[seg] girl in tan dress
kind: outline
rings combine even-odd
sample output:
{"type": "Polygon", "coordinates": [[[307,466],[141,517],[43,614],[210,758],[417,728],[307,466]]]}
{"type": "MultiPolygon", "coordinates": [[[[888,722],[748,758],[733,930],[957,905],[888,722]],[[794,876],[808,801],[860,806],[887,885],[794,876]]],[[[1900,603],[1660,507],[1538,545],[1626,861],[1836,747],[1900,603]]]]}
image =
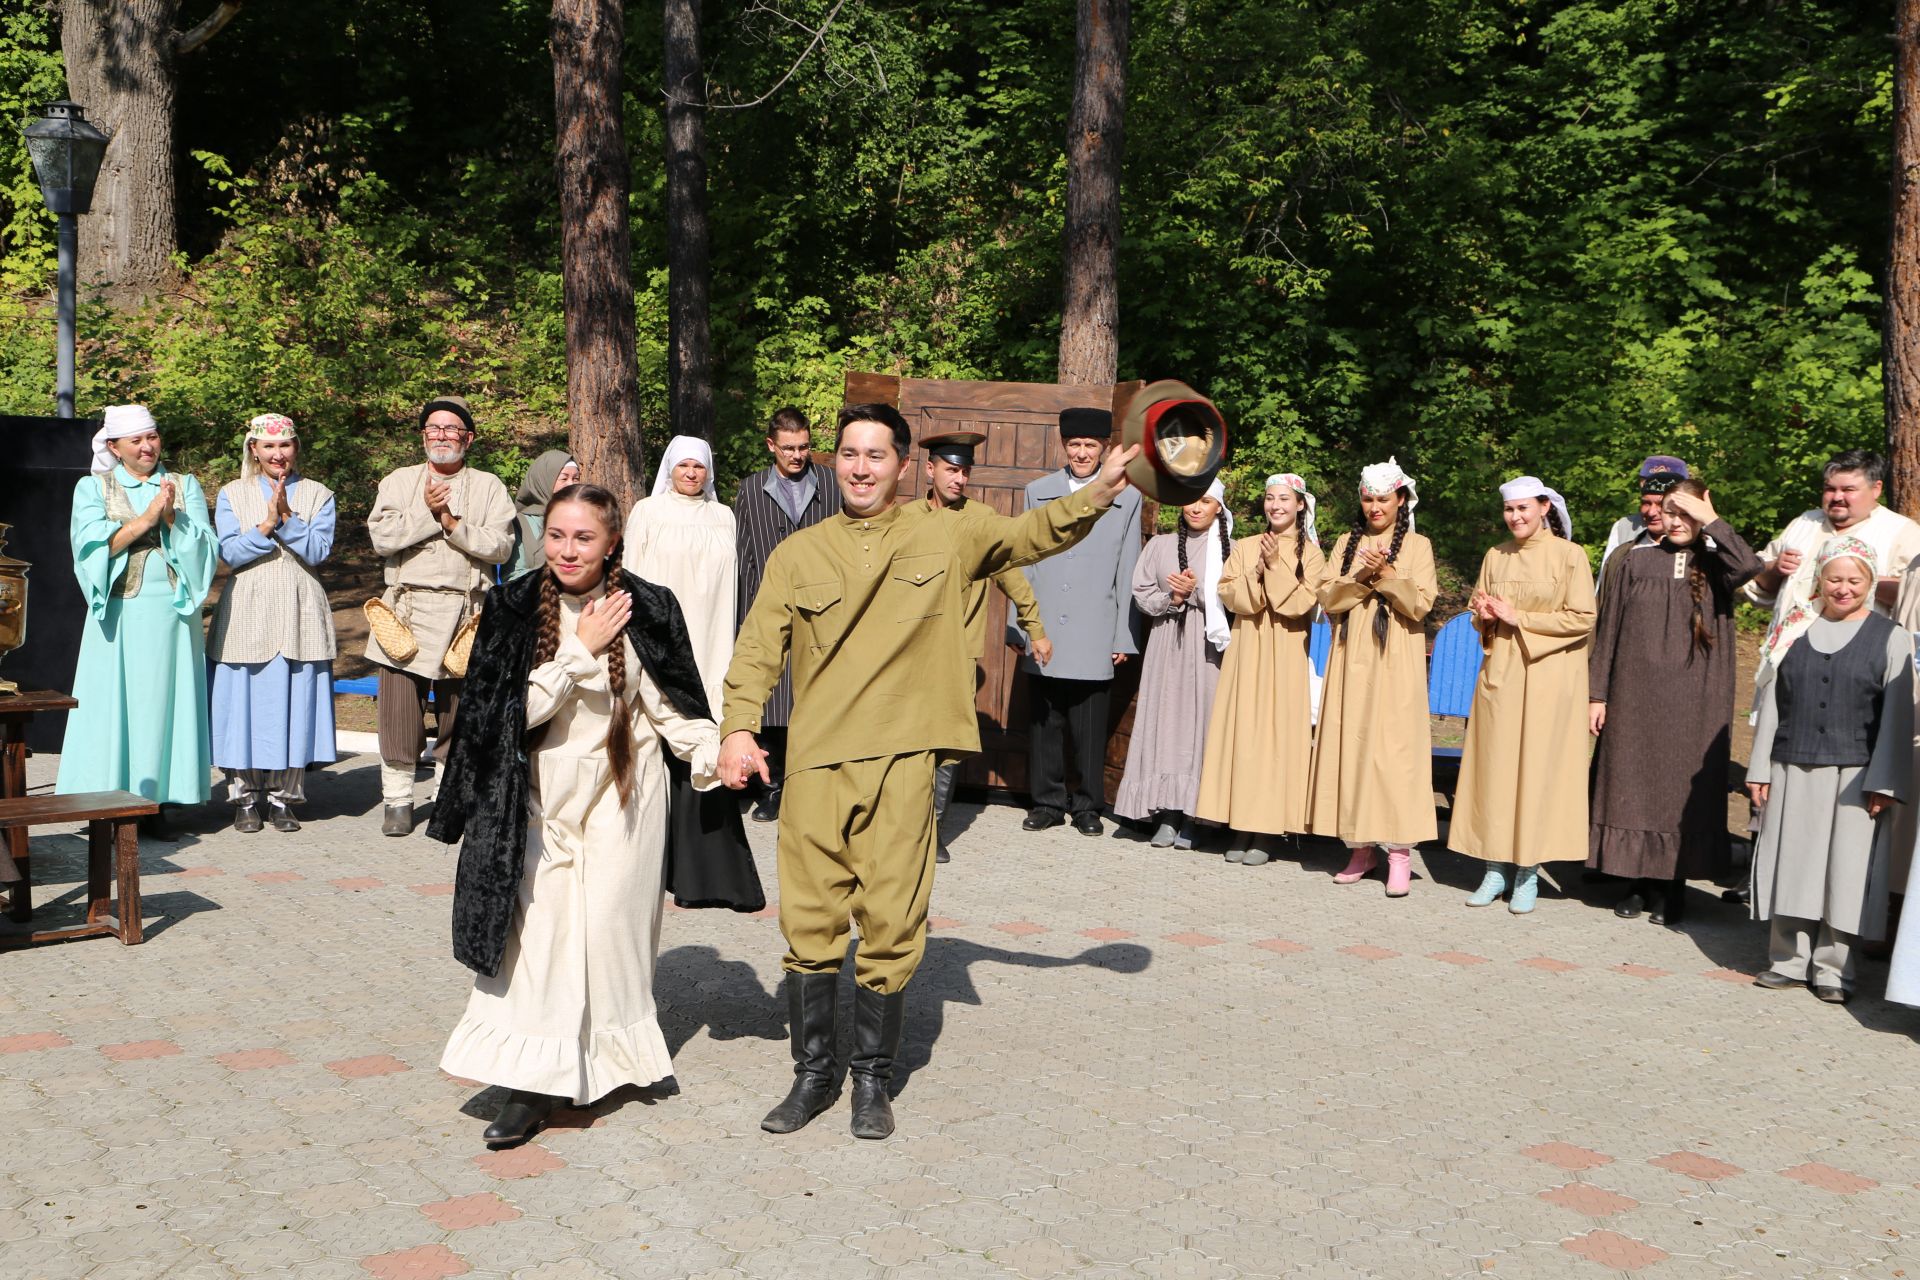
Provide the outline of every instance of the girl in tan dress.
{"type": "Polygon", "coordinates": [[[1312,771],[1311,831],[1341,840],[1352,850],[1348,866],[1334,877],[1337,884],[1357,883],[1377,865],[1377,847],[1387,850],[1387,896],[1404,896],[1409,892],[1411,847],[1438,835],[1433,803],[1424,621],[1439,592],[1431,543],[1413,529],[1418,485],[1391,459],[1362,469],[1359,487],[1360,516],[1334,547],[1319,597],[1334,622],[1312,771]]]}
{"type": "Polygon", "coordinates": [[[1207,735],[1196,815],[1205,822],[1228,826],[1236,833],[1225,856],[1227,862],[1260,865],[1271,855],[1255,844],[1255,834],[1280,835],[1307,830],[1312,721],[1310,702],[1310,628],[1325,567],[1314,526],[1315,501],[1301,476],[1289,473],[1268,478],[1263,504],[1268,528],[1262,536],[1235,542],[1219,580],[1219,600],[1234,616],[1207,735]]]}
{"type": "Polygon", "coordinates": [[[1539,862],[1584,859],[1588,845],[1588,644],[1597,617],[1592,575],[1585,550],[1571,539],[1571,523],[1562,497],[1535,477],[1524,476],[1502,485],[1503,519],[1514,537],[1486,553],[1470,604],[1485,652],[1468,724],[1448,848],[1488,862],[1483,881],[1467,905],[1489,906],[1507,890],[1507,863],[1514,866],[1510,912],[1530,913],[1537,899],[1539,862]]]}

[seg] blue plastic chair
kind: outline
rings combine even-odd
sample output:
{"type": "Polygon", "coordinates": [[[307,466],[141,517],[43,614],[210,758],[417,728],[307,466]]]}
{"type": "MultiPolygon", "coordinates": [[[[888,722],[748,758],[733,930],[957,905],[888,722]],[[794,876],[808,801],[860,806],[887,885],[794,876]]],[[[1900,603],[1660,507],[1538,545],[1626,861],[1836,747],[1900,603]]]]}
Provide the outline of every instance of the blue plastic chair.
{"type": "MultiPolygon", "coordinates": [[[[1435,637],[1429,665],[1429,709],[1431,715],[1466,718],[1470,715],[1477,678],[1483,659],[1481,640],[1470,613],[1461,613],[1445,623],[1435,637]]],[[[1432,752],[1435,787],[1451,797],[1461,764],[1462,749],[1458,747],[1435,747],[1432,752]]]]}
{"type": "Polygon", "coordinates": [[[1331,636],[1330,623],[1323,614],[1310,625],[1310,658],[1315,674],[1324,679],[1330,654],[1331,636]]]}

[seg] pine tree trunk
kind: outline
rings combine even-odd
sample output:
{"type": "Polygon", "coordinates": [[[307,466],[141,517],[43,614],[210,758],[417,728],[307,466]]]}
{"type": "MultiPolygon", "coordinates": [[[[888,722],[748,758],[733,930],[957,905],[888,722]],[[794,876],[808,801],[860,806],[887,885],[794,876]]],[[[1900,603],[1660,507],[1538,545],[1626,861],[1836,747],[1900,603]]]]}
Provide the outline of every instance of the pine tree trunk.
{"type": "Polygon", "coordinates": [[[1894,150],[1891,229],[1883,333],[1883,382],[1886,425],[1892,466],[1893,503],[1904,515],[1920,515],[1920,0],[1897,0],[1894,90],[1894,150]]]}
{"type": "Polygon", "coordinates": [[[556,133],[556,174],[562,223],[562,267],[568,379],[569,447],[586,478],[615,492],[625,510],[644,492],[645,455],[641,437],[628,217],[629,165],[623,125],[622,61],[624,22],[621,0],[553,0],[548,34],[554,70],[556,133]]]}
{"type": "Polygon", "coordinates": [[[175,80],[174,26],[181,0],[61,0],[61,34],[69,97],[83,106],[89,119],[113,138],[104,157],[90,214],[79,220],[78,282],[83,292],[97,292],[116,305],[134,305],[174,280],[171,258],[177,247],[174,168],[175,80]]]}
{"type": "Polygon", "coordinates": [[[1129,23],[1129,0],[1078,0],[1075,82],[1067,139],[1067,205],[1063,240],[1064,282],[1058,380],[1067,385],[1110,384],[1117,380],[1118,323],[1117,252],[1120,229],[1119,191],[1124,137],[1125,84],[1129,23]]]}
{"type": "Polygon", "coordinates": [[[709,309],[710,281],[708,208],[703,105],[705,93],[700,56],[700,0],[664,0],[664,48],[667,247],[669,274],[668,380],[672,431],[712,441],[714,418],[714,391],[711,379],[709,309]]]}

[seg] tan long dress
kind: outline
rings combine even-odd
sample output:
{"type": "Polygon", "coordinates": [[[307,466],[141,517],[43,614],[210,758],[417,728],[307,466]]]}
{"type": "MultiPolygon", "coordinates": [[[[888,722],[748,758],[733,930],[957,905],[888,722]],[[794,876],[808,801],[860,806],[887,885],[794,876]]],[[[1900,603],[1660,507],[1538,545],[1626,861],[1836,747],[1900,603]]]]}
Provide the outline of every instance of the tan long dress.
{"type": "Polygon", "coordinates": [[[1235,615],[1208,728],[1196,816],[1248,833],[1285,834],[1307,830],[1311,768],[1310,641],[1311,620],[1326,565],[1318,546],[1308,541],[1299,555],[1293,533],[1282,534],[1273,562],[1261,570],[1261,536],[1247,537],[1235,544],[1219,580],[1219,599],[1235,615]]]}
{"type": "Polygon", "coordinates": [[[1593,581],[1587,554],[1581,546],[1543,530],[1523,543],[1511,540],[1490,550],[1484,558],[1475,589],[1507,600],[1517,610],[1518,624],[1478,623],[1485,652],[1469,720],[1448,842],[1449,849],[1485,860],[1529,866],[1552,860],[1585,860],[1588,850],[1589,796],[1588,645],[1597,618],[1593,581]]]}
{"type": "MultiPolygon", "coordinates": [[[[1404,536],[1392,577],[1366,584],[1338,571],[1352,533],[1344,534],[1333,547],[1319,594],[1321,604],[1333,620],[1333,634],[1323,689],[1312,779],[1311,832],[1355,845],[1410,846],[1436,838],[1424,622],[1439,592],[1431,542],[1411,531],[1404,536]],[[1386,608],[1389,621],[1384,648],[1373,636],[1375,609],[1386,608]],[[1348,618],[1344,636],[1339,621],[1348,618]]],[[[1361,548],[1391,545],[1391,532],[1383,537],[1365,536],[1361,548]]]]}

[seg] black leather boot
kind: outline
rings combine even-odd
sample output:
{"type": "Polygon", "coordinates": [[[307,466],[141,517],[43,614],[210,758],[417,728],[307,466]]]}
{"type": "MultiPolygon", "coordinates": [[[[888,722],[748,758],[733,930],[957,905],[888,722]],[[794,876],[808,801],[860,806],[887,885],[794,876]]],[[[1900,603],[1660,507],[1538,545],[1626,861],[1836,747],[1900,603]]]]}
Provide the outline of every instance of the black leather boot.
{"type": "Polygon", "coordinates": [[[233,828],[241,833],[255,833],[262,830],[263,822],[258,804],[250,797],[240,802],[236,806],[233,828]]]}
{"type": "Polygon", "coordinates": [[[884,1139],[893,1133],[895,1126],[888,1091],[904,1025],[905,991],[887,994],[856,986],[854,1009],[854,1043],[850,1066],[852,1093],[852,1134],[862,1139],[884,1139]]]}
{"type": "Polygon", "coordinates": [[[839,973],[790,973],[786,975],[791,1051],[795,1066],[795,1079],[787,1097],[767,1114],[760,1125],[766,1132],[783,1134],[797,1131],[830,1106],[839,1093],[836,1086],[836,1019],[839,973]]]}
{"type": "Polygon", "coordinates": [[[552,1096],[518,1089],[510,1090],[508,1100],[501,1108],[495,1120],[485,1131],[484,1140],[490,1148],[517,1146],[532,1137],[545,1123],[561,1100],[552,1096]]]}

